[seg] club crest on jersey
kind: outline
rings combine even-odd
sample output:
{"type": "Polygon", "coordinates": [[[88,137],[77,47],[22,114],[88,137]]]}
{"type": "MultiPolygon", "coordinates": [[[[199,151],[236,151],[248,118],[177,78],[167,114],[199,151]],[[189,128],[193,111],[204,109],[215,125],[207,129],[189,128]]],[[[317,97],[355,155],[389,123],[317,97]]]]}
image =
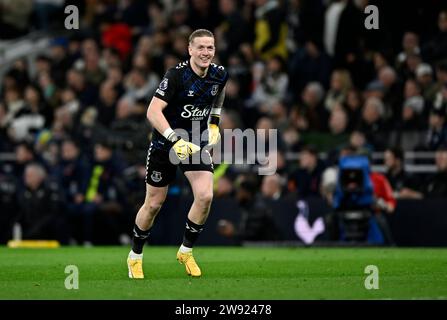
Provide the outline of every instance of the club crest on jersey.
{"type": "Polygon", "coordinates": [[[151,177],[151,179],[155,182],[160,182],[162,179],[161,172],[155,171],[153,171],[151,177]]]}
{"type": "Polygon", "coordinates": [[[217,94],[219,86],[217,85],[213,85],[211,92],[211,95],[214,96],[217,94]]]}

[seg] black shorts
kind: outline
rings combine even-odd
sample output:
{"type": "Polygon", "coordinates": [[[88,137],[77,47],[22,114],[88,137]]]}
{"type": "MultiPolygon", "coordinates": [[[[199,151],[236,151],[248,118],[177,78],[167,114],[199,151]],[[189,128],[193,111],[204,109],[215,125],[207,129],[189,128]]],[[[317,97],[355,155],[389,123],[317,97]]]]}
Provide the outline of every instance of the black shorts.
{"type": "Polygon", "coordinates": [[[191,171],[205,171],[214,172],[214,168],[211,156],[208,151],[204,150],[204,155],[200,156],[199,153],[193,155],[194,159],[189,158],[177,164],[172,163],[169,158],[169,151],[167,151],[155,148],[151,145],[148,151],[146,166],[146,171],[145,182],[150,185],[156,187],[163,187],[168,185],[175,179],[177,167],[181,168],[182,172],[191,171]]]}

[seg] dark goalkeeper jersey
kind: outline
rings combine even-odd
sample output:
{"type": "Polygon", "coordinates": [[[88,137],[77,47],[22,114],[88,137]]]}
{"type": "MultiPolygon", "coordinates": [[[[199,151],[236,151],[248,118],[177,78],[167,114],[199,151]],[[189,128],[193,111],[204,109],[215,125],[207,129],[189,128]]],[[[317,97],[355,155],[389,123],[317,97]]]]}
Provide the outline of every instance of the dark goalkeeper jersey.
{"type": "MultiPolygon", "coordinates": [[[[208,136],[201,138],[202,134],[208,127],[208,121],[211,110],[224,87],[228,78],[228,72],[221,66],[212,63],[209,67],[206,75],[203,79],[194,73],[188,61],[185,61],[170,69],[166,73],[155,93],[154,96],[163,100],[168,103],[163,113],[172,129],[184,129],[188,134],[188,140],[203,147],[208,143],[208,136]]],[[[152,141],[152,146],[159,149],[168,150],[172,145],[156,130],[154,130],[152,141]]]]}

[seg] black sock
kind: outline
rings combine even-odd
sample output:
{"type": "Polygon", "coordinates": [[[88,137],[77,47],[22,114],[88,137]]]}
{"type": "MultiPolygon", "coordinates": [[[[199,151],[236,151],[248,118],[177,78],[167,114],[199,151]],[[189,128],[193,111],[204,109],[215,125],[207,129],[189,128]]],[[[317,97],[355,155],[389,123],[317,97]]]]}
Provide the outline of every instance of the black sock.
{"type": "Polygon", "coordinates": [[[133,232],[132,251],[137,254],[141,254],[143,250],[143,247],[150,233],[150,230],[142,231],[135,223],[134,227],[133,232]]]}
{"type": "Polygon", "coordinates": [[[185,231],[183,240],[183,244],[185,247],[192,248],[197,239],[199,235],[202,231],[204,227],[204,225],[200,225],[196,224],[189,219],[187,217],[185,231]]]}

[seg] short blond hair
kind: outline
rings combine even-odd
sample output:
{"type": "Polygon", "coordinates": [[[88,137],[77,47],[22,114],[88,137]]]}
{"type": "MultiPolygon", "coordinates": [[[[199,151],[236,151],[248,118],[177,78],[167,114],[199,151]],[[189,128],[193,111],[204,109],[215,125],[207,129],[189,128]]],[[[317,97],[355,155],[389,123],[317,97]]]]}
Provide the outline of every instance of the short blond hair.
{"type": "Polygon", "coordinates": [[[194,31],[193,31],[189,37],[189,43],[192,43],[193,40],[198,37],[210,37],[214,38],[214,34],[210,31],[206,29],[198,29],[194,31]]]}

